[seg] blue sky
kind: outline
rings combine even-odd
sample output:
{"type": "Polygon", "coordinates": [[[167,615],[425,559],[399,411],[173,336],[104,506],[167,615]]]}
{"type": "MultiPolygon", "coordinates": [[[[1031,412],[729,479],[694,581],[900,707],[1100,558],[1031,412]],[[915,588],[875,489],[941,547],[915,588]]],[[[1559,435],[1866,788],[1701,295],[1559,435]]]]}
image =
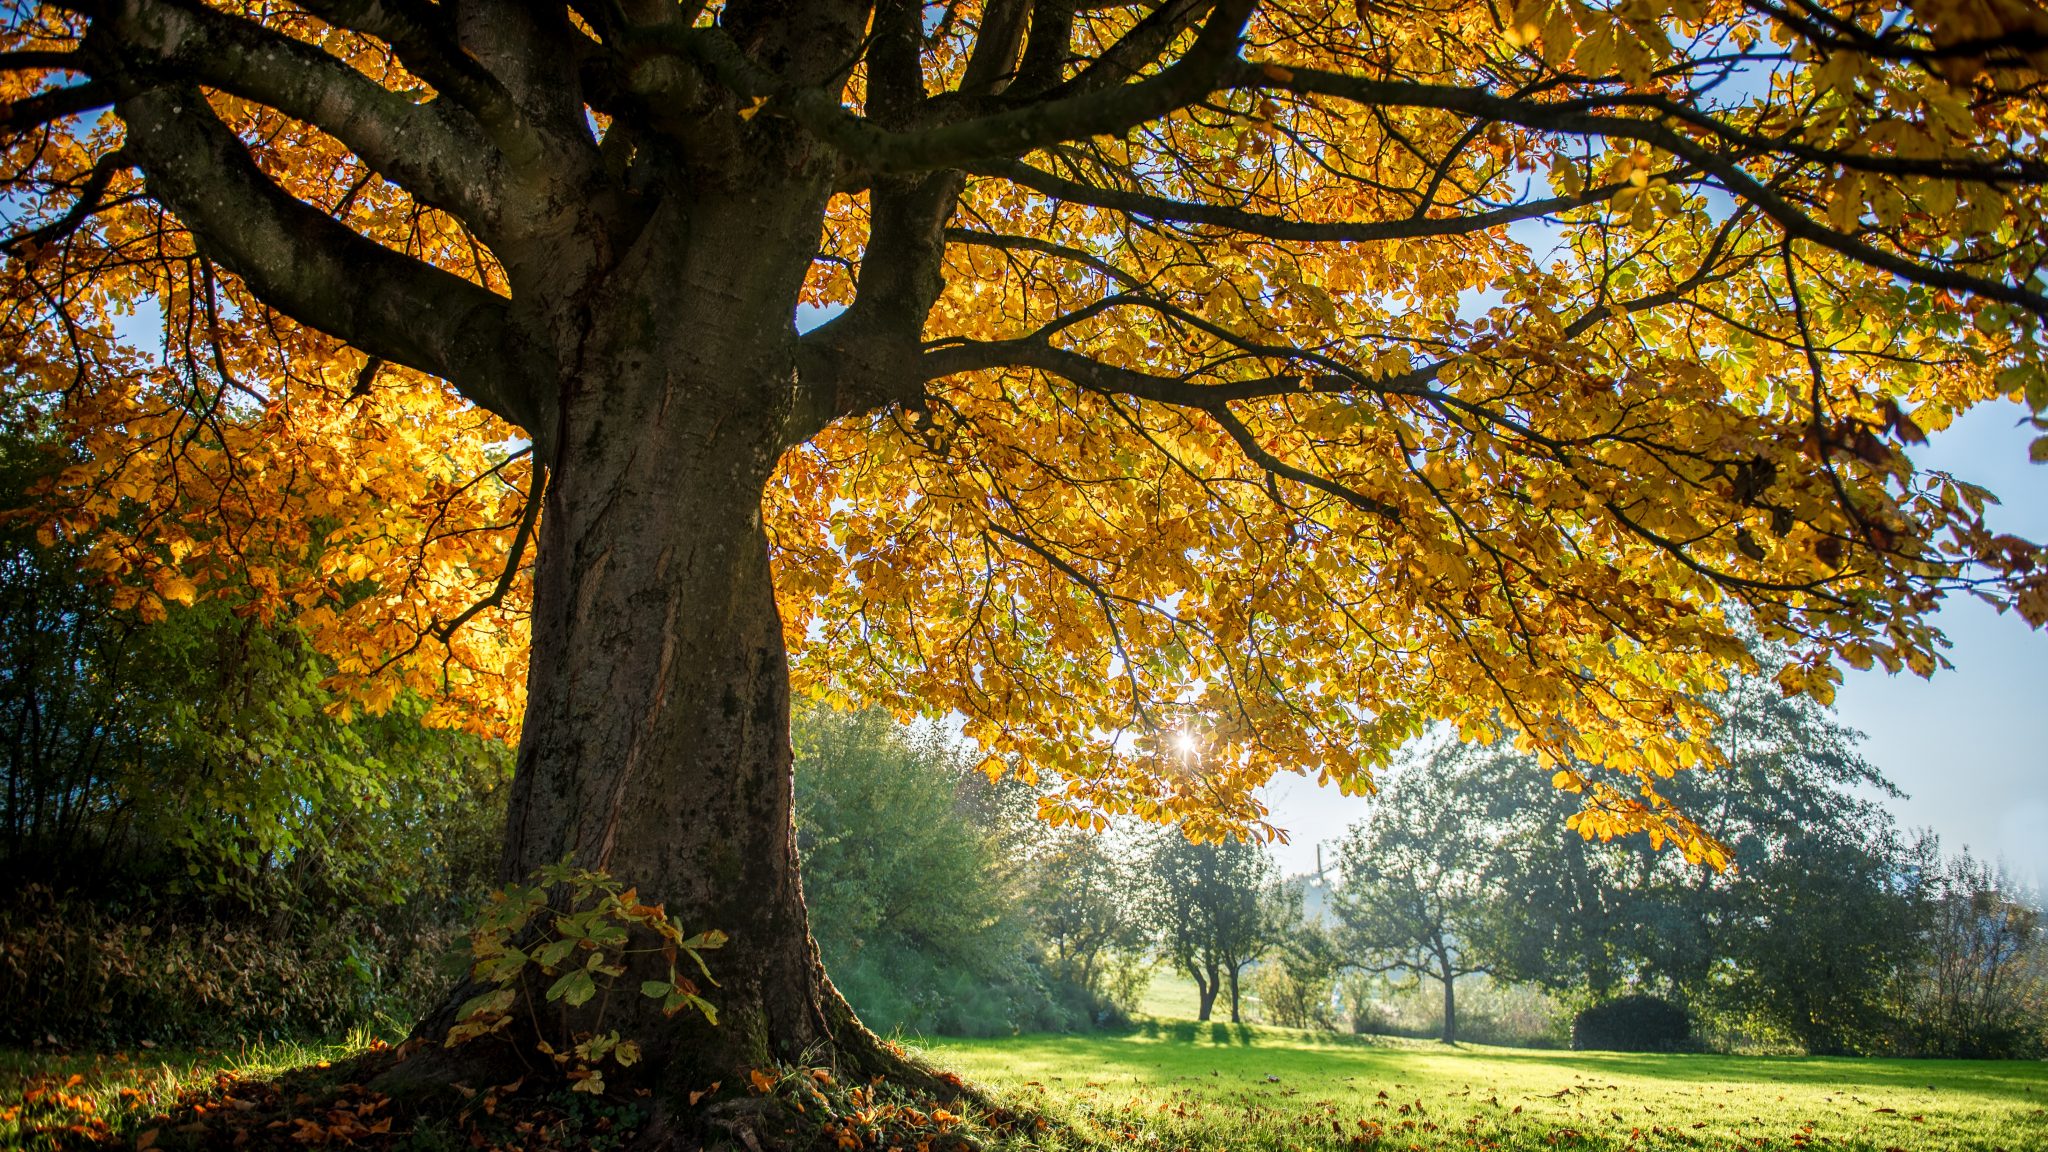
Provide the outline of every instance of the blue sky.
{"type": "MultiPolygon", "coordinates": [[[[1949,602],[1938,618],[1953,644],[1946,655],[1956,667],[1927,679],[1848,670],[1836,704],[1841,719],[1866,735],[1862,753],[1908,795],[1890,805],[1903,826],[1934,830],[1949,850],[1966,845],[1980,856],[2003,860],[2019,879],[2048,890],[2048,638],[2011,614],[2002,616],[1972,598],[1949,602]]],[[[2018,405],[2002,402],[1978,407],[1912,455],[1923,469],[1940,469],[1992,489],[2004,503],[1992,512],[1996,528],[2034,539],[2048,538],[2048,467],[2029,464],[2026,449],[2033,433],[2017,423],[2025,413],[2018,405]]],[[[1312,870],[1317,842],[1334,839],[1365,814],[1369,800],[1347,797],[1294,776],[1283,776],[1266,793],[1276,821],[1292,833],[1292,843],[1275,849],[1286,872],[1312,870]]]]}

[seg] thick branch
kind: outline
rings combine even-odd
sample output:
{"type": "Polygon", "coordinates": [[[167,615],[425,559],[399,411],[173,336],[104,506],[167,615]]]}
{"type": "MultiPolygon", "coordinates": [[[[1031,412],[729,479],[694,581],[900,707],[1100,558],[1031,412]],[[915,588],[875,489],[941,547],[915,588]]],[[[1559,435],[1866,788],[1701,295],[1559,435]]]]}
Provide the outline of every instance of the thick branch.
{"type": "Polygon", "coordinates": [[[962,341],[927,349],[920,362],[920,374],[928,380],[970,371],[1023,367],[1052,373],[1091,390],[1206,411],[1231,403],[1280,395],[1365,393],[1438,398],[1427,386],[1441,365],[1429,364],[1412,371],[1374,380],[1350,373],[1283,374],[1204,384],[1105,364],[1086,355],[1052,346],[1045,328],[1030,336],[1000,341],[962,341]]]}
{"type": "Polygon", "coordinates": [[[79,84],[49,89],[11,103],[0,103],[0,133],[20,134],[64,118],[111,105],[118,96],[112,86],[95,80],[79,84]]]}
{"type": "MultiPolygon", "coordinates": [[[[1108,365],[1080,354],[1051,346],[1041,334],[1021,340],[955,345],[926,352],[922,365],[931,378],[989,367],[1032,367],[1061,377],[1084,389],[1108,395],[1120,394],[1201,411],[1217,422],[1255,465],[1274,475],[1329,494],[1369,513],[1398,519],[1397,509],[1337,482],[1291,465],[1265,449],[1227,406],[1235,391],[1264,396],[1301,384],[1301,376],[1267,378],[1207,386],[1108,365]]],[[[1346,379],[1345,390],[1361,390],[1358,381],[1346,379]]],[[[1396,385],[1387,391],[1409,391],[1396,385]]]]}
{"type": "Polygon", "coordinates": [[[1202,15],[1214,6],[1211,0],[1168,0],[1156,7],[1077,75],[1052,90],[1055,98],[1104,89],[1127,82],[1158,62],[1184,32],[1195,25],[1202,15]]]}
{"type": "Polygon", "coordinates": [[[768,99],[764,111],[789,117],[843,154],[854,167],[869,173],[898,174],[953,168],[976,160],[1023,154],[1049,144],[1100,135],[1116,135],[1199,100],[1214,89],[1236,60],[1238,35],[1254,4],[1248,0],[1229,0],[1215,9],[1187,54],[1166,69],[1142,81],[1040,102],[925,129],[891,132],[843,107],[834,95],[822,89],[790,87],[754,63],[719,28],[696,28],[677,38],[675,46],[692,57],[724,85],[744,95],[768,99]]]}
{"type": "Polygon", "coordinates": [[[1083,265],[1100,273],[1127,288],[1138,287],[1137,278],[1095,255],[1080,249],[1034,237],[989,232],[961,227],[950,227],[945,230],[945,239],[950,243],[987,247],[1001,250],[1030,251],[1083,265]]]}
{"type": "Polygon", "coordinates": [[[1014,76],[1029,9],[1029,0],[992,0],[984,5],[972,52],[960,82],[959,91],[968,94],[982,94],[1001,91],[1014,76]]]}
{"type": "Polygon", "coordinates": [[[293,319],[346,341],[364,352],[449,380],[468,400],[541,438],[546,431],[551,388],[544,358],[529,353],[503,299],[470,282],[373,243],[281,190],[256,168],[244,145],[215,115],[197,90],[159,90],[125,100],[116,108],[129,130],[126,152],[146,174],[148,191],[192,231],[210,256],[248,282],[261,300],[293,319]]]}
{"type": "Polygon", "coordinates": [[[421,105],[377,83],[314,46],[286,37],[240,17],[166,0],[127,0],[110,16],[93,22],[87,37],[88,52],[141,79],[206,85],[253,101],[317,127],[343,143],[369,167],[424,202],[447,210],[474,226],[485,227],[498,215],[497,150],[485,139],[451,121],[432,105],[421,105]]]}
{"type": "Polygon", "coordinates": [[[423,21],[403,0],[301,0],[304,6],[332,24],[377,38],[388,44],[405,68],[460,104],[504,150],[518,152],[529,127],[512,96],[490,72],[463,51],[451,29],[437,28],[423,21]]]}

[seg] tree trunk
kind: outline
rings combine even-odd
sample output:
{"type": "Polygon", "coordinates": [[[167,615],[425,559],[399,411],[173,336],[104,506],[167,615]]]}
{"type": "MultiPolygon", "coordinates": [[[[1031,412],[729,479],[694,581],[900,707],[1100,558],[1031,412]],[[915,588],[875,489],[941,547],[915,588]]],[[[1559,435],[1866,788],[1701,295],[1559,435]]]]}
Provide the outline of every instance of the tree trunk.
{"type": "Polygon", "coordinates": [[[1187,968],[1196,983],[1198,992],[1198,1021],[1206,1022],[1211,1019],[1214,1003],[1219,992],[1220,982],[1212,969],[1205,980],[1203,970],[1191,963],[1187,968]]]}
{"type": "MultiPolygon", "coordinates": [[[[788,666],[760,510],[764,486],[791,437],[796,289],[815,244],[822,200],[785,212],[747,200],[660,211],[636,244],[581,302],[582,332],[564,366],[564,397],[538,537],[527,710],[510,801],[501,880],[516,882],[568,855],[578,867],[605,871],[679,920],[685,932],[724,931],[730,943],[705,955],[717,985],[701,990],[718,1012],[716,1027],[689,1011],[666,1018],[638,985],[668,972],[658,954],[619,981],[603,1010],[602,1027],[637,1041],[662,1096],[745,1082],[745,1071],[777,1061],[847,1060],[864,1072],[898,1069],[830,985],[808,931],[795,844],[788,666]]],[[[446,1007],[420,1031],[435,1040],[452,1012],[446,1007]]],[[[596,1030],[595,1001],[571,1025],[596,1030]]]]}
{"type": "Polygon", "coordinates": [[[1240,991],[1239,970],[1237,966],[1231,966],[1228,977],[1229,985],[1231,1023],[1235,1024],[1242,1023],[1240,1007],[1240,991]]]}
{"type": "Polygon", "coordinates": [[[1441,1040],[1447,1044],[1454,1044],[1458,1041],[1455,990],[1455,976],[1446,968],[1446,975],[1442,978],[1443,994],[1443,1021],[1441,1040]]]}

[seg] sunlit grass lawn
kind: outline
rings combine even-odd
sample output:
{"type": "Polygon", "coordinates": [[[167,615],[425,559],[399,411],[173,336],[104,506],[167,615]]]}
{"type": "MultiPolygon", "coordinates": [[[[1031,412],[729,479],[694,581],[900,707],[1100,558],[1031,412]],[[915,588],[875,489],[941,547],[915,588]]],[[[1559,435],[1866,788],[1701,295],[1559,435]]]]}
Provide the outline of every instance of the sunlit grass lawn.
{"type": "MultiPolygon", "coordinates": [[[[1162,964],[1155,969],[1137,1005],[1137,1012],[1161,1019],[1193,1020],[1197,1015],[1199,1007],[1199,994],[1193,982],[1184,975],[1162,964]]],[[[1216,1007],[1219,1014],[1227,1015],[1227,994],[1216,1007]]]]}
{"type": "Polygon", "coordinates": [[[922,1047],[927,1058],[1020,1103],[1032,1100],[1075,1123],[1084,1135],[1160,1149],[1423,1149],[1674,1149],[2031,1150],[2048,1149],[2048,1063],[1603,1054],[1466,1047],[1164,1021],[1126,1035],[1030,1036],[1001,1039],[930,1039],[922,1047]]]}

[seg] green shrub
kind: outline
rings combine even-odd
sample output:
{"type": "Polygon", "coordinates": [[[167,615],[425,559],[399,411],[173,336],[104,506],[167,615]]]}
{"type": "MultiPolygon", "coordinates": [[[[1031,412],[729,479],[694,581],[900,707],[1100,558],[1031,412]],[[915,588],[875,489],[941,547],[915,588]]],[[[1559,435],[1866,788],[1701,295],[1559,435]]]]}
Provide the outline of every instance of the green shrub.
{"type": "Polygon", "coordinates": [[[1573,1049],[1645,1052],[1669,1052],[1683,1050],[1691,1046],[1691,1020],[1685,1009],[1669,1001],[1646,994],[1632,994],[1592,1006],[1579,1012],[1572,1023],[1572,1045],[1573,1049]]]}
{"type": "Polygon", "coordinates": [[[833,982],[866,1023],[878,1030],[980,1036],[1079,1029],[1121,1022],[1126,1018],[1112,1000],[1106,971],[1091,989],[1043,945],[1036,885],[1059,880],[1019,862],[1032,858],[1026,840],[1039,833],[1026,794],[987,782],[935,731],[903,728],[881,712],[839,713],[813,708],[798,712],[793,730],[797,758],[795,792],[804,887],[814,935],[833,982]]]}
{"type": "Polygon", "coordinates": [[[179,1046],[244,1039],[335,1035],[357,1026],[408,1022],[443,984],[444,961],[461,940],[455,928],[426,923],[409,933],[389,932],[360,912],[346,912],[336,920],[288,922],[282,931],[267,922],[179,916],[149,905],[120,909],[54,895],[48,888],[29,886],[0,912],[0,1003],[0,1042],[22,1046],[54,1039],[64,1044],[131,1045],[142,1041],[179,1046]]]}

